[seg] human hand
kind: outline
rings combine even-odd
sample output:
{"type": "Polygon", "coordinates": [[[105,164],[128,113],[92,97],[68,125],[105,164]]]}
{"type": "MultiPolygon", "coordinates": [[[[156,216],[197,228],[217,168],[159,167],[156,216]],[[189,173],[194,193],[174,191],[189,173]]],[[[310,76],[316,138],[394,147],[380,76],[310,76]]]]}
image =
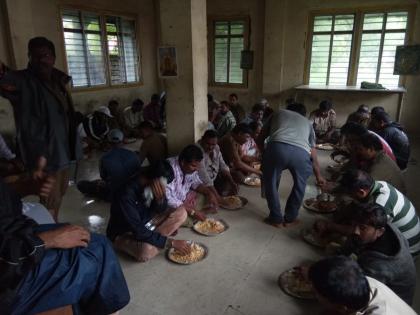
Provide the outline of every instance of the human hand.
{"type": "Polygon", "coordinates": [[[188,255],[191,251],[191,247],[188,241],[182,240],[173,240],[172,243],[172,247],[184,255],[188,255]]]}
{"type": "Polygon", "coordinates": [[[327,182],[327,180],[321,175],[320,175],[316,178],[317,184],[317,185],[321,187],[322,188],[327,182]]]}
{"type": "Polygon", "coordinates": [[[199,221],[205,221],[207,217],[206,216],[202,211],[195,211],[194,215],[193,217],[199,221]]]}
{"type": "Polygon", "coordinates": [[[151,185],[151,187],[154,197],[158,202],[162,200],[165,196],[165,189],[160,180],[158,179],[154,179],[151,185]]]}
{"type": "Polygon", "coordinates": [[[42,232],[37,235],[45,244],[46,248],[53,248],[68,249],[78,247],[87,247],[90,240],[90,233],[85,229],[79,226],[71,225],[66,225],[61,227],[53,230],[42,232]]]}
{"type": "Polygon", "coordinates": [[[216,196],[213,192],[209,192],[207,196],[207,199],[209,207],[217,209],[219,205],[219,201],[218,196],[216,196]]]}
{"type": "Polygon", "coordinates": [[[40,180],[44,178],[46,176],[45,169],[47,165],[47,159],[43,156],[41,156],[38,160],[36,169],[33,172],[32,177],[36,180],[40,180]]]}

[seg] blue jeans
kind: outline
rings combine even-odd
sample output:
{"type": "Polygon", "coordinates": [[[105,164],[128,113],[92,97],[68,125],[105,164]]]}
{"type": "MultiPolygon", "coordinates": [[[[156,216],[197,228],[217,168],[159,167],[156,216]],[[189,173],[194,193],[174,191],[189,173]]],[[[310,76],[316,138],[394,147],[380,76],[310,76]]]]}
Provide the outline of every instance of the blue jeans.
{"type": "Polygon", "coordinates": [[[280,223],[285,222],[287,223],[292,222],[297,218],[299,210],[301,206],[305,191],[307,178],[312,174],[312,164],[310,154],[302,148],[289,144],[278,142],[269,142],[264,152],[262,164],[263,177],[262,177],[267,201],[270,212],[269,217],[273,222],[280,223]],[[291,193],[288,198],[285,209],[285,216],[282,215],[278,190],[282,172],[286,169],[290,171],[292,175],[294,183],[291,193]]]}
{"type": "MultiPolygon", "coordinates": [[[[130,298],[124,276],[116,256],[106,237],[96,234],[91,234],[91,240],[87,248],[61,249],[47,249],[41,262],[23,278],[19,285],[12,309],[12,315],[30,315],[67,305],[73,305],[74,314],[80,314],[81,310],[84,314],[95,315],[104,315],[113,313],[127,305],[130,298]]],[[[40,225],[38,230],[48,230],[56,228],[61,225],[40,225]]]]}

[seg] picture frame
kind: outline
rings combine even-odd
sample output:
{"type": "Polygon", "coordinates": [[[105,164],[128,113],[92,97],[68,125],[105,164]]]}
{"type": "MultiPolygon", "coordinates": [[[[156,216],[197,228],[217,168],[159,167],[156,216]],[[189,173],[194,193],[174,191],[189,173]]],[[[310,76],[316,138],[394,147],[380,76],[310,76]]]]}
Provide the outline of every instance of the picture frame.
{"type": "Polygon", "coordinates": [[[158,48],[158,69],[160,78],[178,78],[177,50],[175,46],[162,46],[158,48]]]}

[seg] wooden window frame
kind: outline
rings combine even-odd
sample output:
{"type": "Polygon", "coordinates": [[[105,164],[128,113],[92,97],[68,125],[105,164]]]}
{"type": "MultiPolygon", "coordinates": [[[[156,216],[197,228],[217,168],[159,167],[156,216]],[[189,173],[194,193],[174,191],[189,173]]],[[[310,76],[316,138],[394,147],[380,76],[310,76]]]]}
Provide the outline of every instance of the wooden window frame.
{"type": "MultiPolygon", "coordinates": [[[[101,43],[104,60],[105,76],[106,83],[102,85],[77,87],[71,86],[71,91],[76,92],[92,91],[108,89],[130,88],[142,86],[144,85],[142,71],[142,61],[137,16],[133,14],[115,11],[100,10],[89,7],[79,6],[64,5],[62,6],[58,6],[60,28],[61,34],[61,43],[63,59],[65,63],[64,65],[66,73],[69,73],[65,43],[63,22],[62,22],[64,10],[76,10],[81,12],[97,14],[99,18],[102,42],[101,43]],[[138,60],[138,82],[131,82],[123,84],[111,84],[110,67],[110,59],[108,50],[108,46],[106,24],[106,16],[118,17],[132,20],[134,23],[134,29],[136,41],[135,46],[137,50],[138,60]]],[[[82,24],[82,30],[84,27],[82,24]]]]}
{"type": "MultiPolygon", "coordinates": [[[[353,36],[351,48],[347,86],[355,86],[357,83],[357,75],[359,63],[360,52],[363,30],[363,19],[365,14],[376,13],[388,13],[402,11],[408,11],[408,17],[406,29],[405,44],[406,45],[411,43],[413,37],[415,17],[417,6],[416,4],[409,4],[398,6],[400,5],[381,7],[368,7],[353,9],[343,9],[317,10],[311,11],[308,18],[308,30],[306,40],[306,51],[305,60],[303,81],[305,85],[309,85],[310,69],[314,20],[316,16],[327,15],[340,15],[353,14],[355,15],[353,31],[353,36]]],[[[400,74],[398,87],[403,87],[406,81],[406,77],[400,74]]],[[[384,36],[381,36],[381,52],[383,48],[383,42],[384,36]]],[[[377,72],[380,71],[380,67],[378,67],[377,72]]],[[[379,57],[377,62],[380,62],[379,57]]]]}
{"type": "MultiPolygon", "coordinates": [[[[244,34],[240,37],[243,37],[244,41],[244,50],[248,50],[250,46],[250,16],[208,16],[208,53],[209,75],[208,81],[210,86],[216,87],[235,88],[241,88],[245,89],[248,88],[248,69],[242,69],[243,83],[223,83],[215,82],[215,63],[214,61],[215,55],[214,51],[215,47],[215,22],[222,22],[243,21],[245,26],[244,29],[244,34]]],[[[228,72],[229,70],[229,59],[228,61],[228,72]]],[[[236,36],[228,36],[228,38],[232,37],[236,36]]],[[[230,48],[228,44],[228,52],[230,48]]],[[[229,71],[227,77],[229,79],[229,71]]]]}

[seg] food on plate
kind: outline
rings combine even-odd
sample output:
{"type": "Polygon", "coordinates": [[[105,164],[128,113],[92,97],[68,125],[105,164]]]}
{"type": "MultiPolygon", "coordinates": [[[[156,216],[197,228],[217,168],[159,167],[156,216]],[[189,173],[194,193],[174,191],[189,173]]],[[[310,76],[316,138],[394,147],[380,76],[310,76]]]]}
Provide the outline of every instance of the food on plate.
{"type": "Polygon", "coordinates": [[[286,293],[298,298],[309,299],[314,299],[315,295],[311,283],[307,280],[299,269],[300,268],[293,268],[281,274],[279,278],[279,283],[281,287],[286,293]]]}
{"type": "Polygon", "coordinates": [[[223,198],[223,205],[229,208],[234,208],[232,209],[239,208],[242,206],[242,201],[240,197],[238,196],[228,196],[223,198]]]}
{"type": "Polygon", "coordinates": [[[210,218],[205,219],[207,220],[197,222],[194,226],[195,229],[200,232],[204,234],[218,234],[222,232],[226,229],[225,225],[221,222],[217,220],[210,218]]]}
{"type": "Polygon", "coordinates": [[[244,181],[245,184],[251,186],[261,186],[261,179],[258,177],[247,177],[244,181]]]}
{"type": "Polygon", "coordinates": [[[205,255],[205,249],[201,245],[196,243],[192,243],[190,246],[191,250],[189,254],[185,255],[176,250],[172,248],[169,253],[169,258],[173,261],[182,264],[189,264],[197,262],[203,259],[205,255]]]}

